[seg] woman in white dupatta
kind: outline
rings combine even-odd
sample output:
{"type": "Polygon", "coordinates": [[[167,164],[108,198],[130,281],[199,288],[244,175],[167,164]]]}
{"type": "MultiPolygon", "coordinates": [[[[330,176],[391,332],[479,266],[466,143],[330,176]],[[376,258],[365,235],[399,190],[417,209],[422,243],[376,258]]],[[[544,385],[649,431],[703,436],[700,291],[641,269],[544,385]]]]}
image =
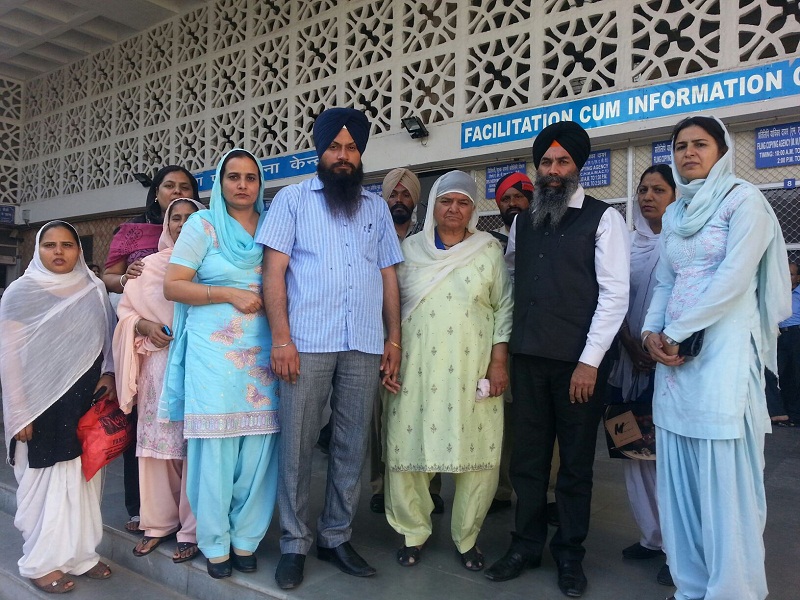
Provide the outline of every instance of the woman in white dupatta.
{"type": "Polygon", "coordinates": [[[429,482],[436,472],[453,473],[456,489],[451,518],[451,535],[462,565],[473,572],[483,568],[484,558],[475,543],[497,487],[503,427],[502,394],[509,382],[506,367],[513,304],[511,284],[499,244],[489,233],[477,231],[476,184],[468,174],[454,170],[437,179],[431,191],[423,231],[406,239],[402,246],[405,261],[398,268],[401,302],[403,358],[400,390],[397,394],[384,393],[385,444],[384,448],[386,513],[389,524],[404,537],[405,544],[397,553],[398,564],[408,567],[419,563],[422,549],[432,531],[430,514],[434,507],[429,491],[429,482]]]}
{"type": "Polygon", "coordinates": [[[30,578],[36,587],[48,593],[71,592],[75,584],[66,574],[105,579],[112,575],[108,566],[100,561],[95,549],[102,539],[102,522],[100,510],[101,476],[99,472],[87,483],[81,469],[81,446],[77,438],[77,422],[103,387],[116,398],[111,347],[114,317],[102,282],[86,267],[77,231],[65,221],[50,221],[37,234],[35,255],[24,275],[9,286],[0,303],[0,375],[8,456],[18,483],[15,525],[24,535],[23,556],[18,563],[21,576],[30,578]]]}
{"type": "MultiPolygon", "coordinates": [[[[620,355],[609,377],[609,391],[627,402],[652,402],[652,379],[655,363],[642,347],[638,336],[656,284],[655,272],[659,257],[658,244],[662,226],[661,220],[666,208],[676,200],[676,185],[669,164],[657,164],[644,169],[637,190],[637,196],[633,206],[634,231],[631,236],[630,302],[628,312],[619,334],[620,344],[620,355]]],[[[646,559],[663,557],[661,532],[656,495],[656,458],[651,455],[650,459],[634,458],[622,461],[630,507],[641,534],[640,541],[622,550],[625,559],[646,559]]],[[[664,565],[658,573],[657,581],[664,585],[673,585],[668,566],[664,565]]]]}

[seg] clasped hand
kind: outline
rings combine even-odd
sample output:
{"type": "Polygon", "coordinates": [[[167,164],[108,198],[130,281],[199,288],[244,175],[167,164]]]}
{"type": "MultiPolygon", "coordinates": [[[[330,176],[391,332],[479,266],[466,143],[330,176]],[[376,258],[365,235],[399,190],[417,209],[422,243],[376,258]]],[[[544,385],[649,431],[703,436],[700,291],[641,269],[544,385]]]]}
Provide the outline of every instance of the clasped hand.
{"type": "Polygon", "coordinates": [[[666,337],[662,332],[659,333],[647,331],[643,333],[643,345],[649,353],[653,360],[666,366],[679,366],[683,364],[686,359],[678,355],[679,349],[679,344],[667,344],[666,337]]]}

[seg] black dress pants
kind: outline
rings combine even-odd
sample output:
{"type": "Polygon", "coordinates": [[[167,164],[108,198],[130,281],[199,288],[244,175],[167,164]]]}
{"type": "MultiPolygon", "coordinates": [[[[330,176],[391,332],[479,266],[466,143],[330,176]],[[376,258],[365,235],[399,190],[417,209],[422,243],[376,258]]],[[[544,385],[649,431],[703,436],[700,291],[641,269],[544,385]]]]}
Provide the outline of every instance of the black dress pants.
{"type": "MultiPolygon", "coordinates": [[[[139,478],[138,459],[136,456],[136,443],[132,443],[123,453],[123,476],[125,505],[129,517],[138,516],[140,513],[140,499],[139,478]]],[[[131,413],[131,417],[136,423],[138,420],[138,414],[137,407],[134,406],[131,413]]]]}
{"type": "Polygon", "coordinates": [[[800,327],[795,326],[783,331],[778,338],[777,348],[778,372],[781,397],[785,411],[781,414],[787,414],[794,423],[800,423],[800,327]]]}
{"type": "Polygon", "coordinates": [[[514,444],[510,468],[511,481],[518,498],[512,548],[528,557],[541,556],[547,537],[547,491],[554,440],[559,440],[560,463],[555,492],[560,524],[550,543],[550,549],[554,559],[582,560],[585,553],[583,545],[589,527],[594,459],[598,427],[603,408],[603,391],[608,374],[604,363],[599,370],[594,394],[587,403],[569,403],[569,385],[576,363],[523,355],[514,355],[512,359],[512,416],[514,444]]]}

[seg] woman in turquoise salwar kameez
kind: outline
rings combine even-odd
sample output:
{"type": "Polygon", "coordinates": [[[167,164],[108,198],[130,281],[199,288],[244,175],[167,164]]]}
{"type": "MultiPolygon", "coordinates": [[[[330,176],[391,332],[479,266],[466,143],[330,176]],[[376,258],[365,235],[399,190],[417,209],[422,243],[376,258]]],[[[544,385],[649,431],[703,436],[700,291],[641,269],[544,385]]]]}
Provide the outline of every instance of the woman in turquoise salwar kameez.
{"type": "Polygon", "coordinates": [[[257,570],[254,552],[269,527],[276,496],[278,411],[277,381],[270,368],[271,336],[264,310],[261,289],[262,247],[252,239],[263,216],[263,176],[259,163],[250,153],[235,148],[220,160],[212,190],[210,209],[194,213],[185,224],[167,268],[164,286],[165,298],[175,301],[174,329],[159,417],[184,421],[184,436],[188,438],[187,461],[187,494],[197,521],[197,544],[208,560],[207,569],[212,578],[229,577],[232,567],[245,573],[257,570]]]}

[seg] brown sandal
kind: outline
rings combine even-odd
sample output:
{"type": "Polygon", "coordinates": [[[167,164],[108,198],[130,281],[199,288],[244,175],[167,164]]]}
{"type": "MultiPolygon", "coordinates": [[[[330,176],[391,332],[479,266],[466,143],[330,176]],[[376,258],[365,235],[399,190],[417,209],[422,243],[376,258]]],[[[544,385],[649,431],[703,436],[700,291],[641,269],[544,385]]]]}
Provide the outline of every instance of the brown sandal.
{"type": "Polygon", "coordinates": [[[59,594],[67,593],[73,591],[75,586],[74,581],[64,574],[59,571],[55,571],[55,573],[61,573],[60,577],[48,583],[41,583],[41,580],[46,578],[53,573],[51,573],[40,578],[35,579],[31,578],[30,580],[36,588],[46,593],[59,594]]]}
{"type": "Polygon", "coordinates": [[[99,562],[83,574],[83,575],[91,579],[100,580],[104,580],[110,578],[112,573],[108,565],[100,561],[99,562]]]}
{"type": "Polygon", "coordinates": [[[157,537],[143,536],[131,552],[137,557],[142,557],[147,555],[154,551],[168,536],[162,537],[157,537]]]}

